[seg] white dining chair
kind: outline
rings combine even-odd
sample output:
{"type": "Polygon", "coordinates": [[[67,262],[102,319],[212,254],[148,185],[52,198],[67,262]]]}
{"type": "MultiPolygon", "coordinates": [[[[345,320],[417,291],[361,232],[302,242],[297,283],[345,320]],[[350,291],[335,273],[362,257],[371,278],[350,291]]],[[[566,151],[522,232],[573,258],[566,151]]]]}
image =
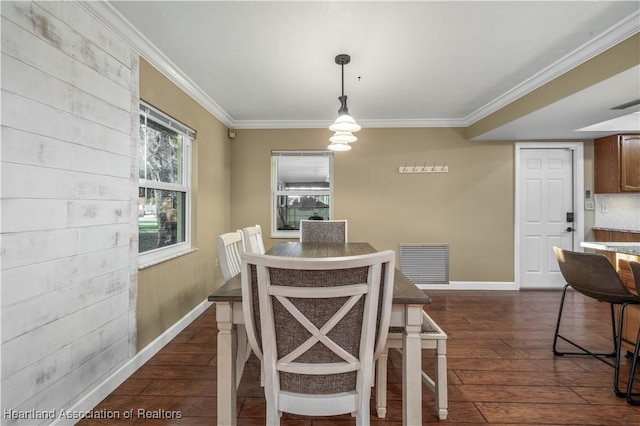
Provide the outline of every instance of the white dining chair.
{"type": "Polygon", "coordinates": [[[357,425],[369,425],[370,400],[375,357],[383,350],[389,326],[393,288],[395,254],[392,250],[370,254],[338,258],[292,258],[244,253],[241,273],[242,285],[243,314],[250,343],[255,352],[261,352],[265,374],[266,424],[279,426],[282,413],[312,416],[327,416],[350,413],[355,416],[357,425]]]}
{"type": "Polygon", "coordinates": [[[244,241],[244,245],[245,251],[249,253],[260,254],[265,254],[265,248],[261,229],[260,225],[256,224],[255,226],[247,227],[243,228],[242,230],[244,241]]]}
{"type": "Polygon", "coordinates": [[[347,220],[328,220],[324,221],[314,220],[300,220],[300,242],[325,243],[347,243],[347,220]]]}
{"type": "Polygon", "coordinates": [[[221,234],[216,238],[217,244],[219,262],[225,281],[229,280],[240,273],[241,261],[241,255],[244,251],[242,231],[238,231],[221,234]]]}
{"type": "MultiPolygon", "coordinates": [[[[243,236],[241,229],[236,231],[222,234],[216,237],[219,263],[223,274],[224,280],[227,281],[238,275],[241,269],[241,255],[244,251],[243,236]]],[[[240,324],[237,328],[237,350],[236,373],[236,386],[239,385],[246,360],[248,359],[251,353],[251,348],[248,341],[245,327],[240,324]]]]}

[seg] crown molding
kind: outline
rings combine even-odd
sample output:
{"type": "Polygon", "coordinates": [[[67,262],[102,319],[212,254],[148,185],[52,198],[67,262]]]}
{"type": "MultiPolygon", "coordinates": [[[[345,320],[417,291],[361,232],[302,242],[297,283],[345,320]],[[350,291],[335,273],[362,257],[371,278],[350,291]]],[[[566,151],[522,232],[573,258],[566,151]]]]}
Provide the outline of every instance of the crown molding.
{"type": "Polygon", "coordinates": [[[446,119],[443,118],[439,119],[400,119],[378,120],[357,120],[363,127],[374,128],[407,128],[430,127],[465,127],[466,125],[464,119],[446,119]]]}
{"type": "Polygon", "coordinates": [[[327,128],[333,123],[329,121],[319,120],[236,120],[234,123],[234,129],[304,129],[327,128]]]}
{"type": "Polygon", "coordinates": [[[184,91],[203,107],[228,127],[234,127],[234,122],[232,118],[178,67],[114,8],[110,3],[102,1],[78,1],[79,5],[117,35],[128,45],[170,80],[184,91]]]}
{"type": "Polygon", "coordinates": [[[469,126],[493,113],[576,67],[609,49],[640,31],[640,10],[632,14],[595,38],[584,44],[541,71],[474,112],[464,119],[465,127],[469,126]]]}
{"type": "MultiPolygon", "coordinates": [[[[364,128],[401,128],[434,127],[465,127],[465,123],[463,119],[408,119],[386,120],[357,120],[360,125],[364,128]]],[[[239,120],[234,122],[234,129],[305,129],[328,128],[332,123],[332,121],[314,120],[299,120],[295,121],[281,120],[239,120]]]]}

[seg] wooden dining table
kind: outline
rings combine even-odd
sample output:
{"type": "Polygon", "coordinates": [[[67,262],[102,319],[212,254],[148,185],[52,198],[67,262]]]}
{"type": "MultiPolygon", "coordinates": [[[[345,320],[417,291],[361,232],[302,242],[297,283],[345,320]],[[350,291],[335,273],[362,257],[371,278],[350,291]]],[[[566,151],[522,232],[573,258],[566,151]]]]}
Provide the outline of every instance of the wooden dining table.
{"type": "MultiPolygon", "coordinates": [[[[237,398],[236,389],[246,357],[238,355],[238,324],[244,324],[242,308],[241,279],[239,274],[226,282],[207,298],[216,304],[216,318],[218,330],[217,343],[217,424],[224,426],[236,425],[237,417],[237,398]]],[[[399,326],[404,328],[402,358],[403,356],[402,383],[403,417],[403,425],[422,425],[422,402],[421,331],[423,305],[430,303],[430,298],[396,268],[394,286],[390,326],[399,326]]],[[[365,242],[345,243],[314,243],[282,242],[267,251],[268,255],[292,257],[317,258],[352,256],[377,252],[370,244],[365,242]]]]}

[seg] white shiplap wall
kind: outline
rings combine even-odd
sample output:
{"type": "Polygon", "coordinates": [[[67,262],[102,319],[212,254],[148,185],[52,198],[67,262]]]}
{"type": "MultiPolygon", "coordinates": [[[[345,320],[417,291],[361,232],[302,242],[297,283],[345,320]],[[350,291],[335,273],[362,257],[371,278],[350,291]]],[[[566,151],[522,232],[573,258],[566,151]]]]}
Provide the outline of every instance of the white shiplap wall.
{"type": "Polygon", "coordinates": [[[14,420],[5,410],[21,413],[67,409],[132,357],[135,351],[135,306],[137,275],[137,154],[138,57],[128,46],[94,19],[75,2],[3,2],[1,9],[1,199],[1,399],[0,424],[48,424],[52,420],[14,420]]]}

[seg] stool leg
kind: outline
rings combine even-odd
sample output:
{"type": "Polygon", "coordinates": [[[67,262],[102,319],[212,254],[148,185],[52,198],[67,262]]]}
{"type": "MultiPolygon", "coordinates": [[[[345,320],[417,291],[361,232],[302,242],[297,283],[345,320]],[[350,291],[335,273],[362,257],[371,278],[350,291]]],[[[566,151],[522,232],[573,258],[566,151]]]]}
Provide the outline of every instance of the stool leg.
{"type": "Polygon", "coordinates": [[[387,371],[388,353],[388,349],[385,349],[379,356],[376,363],[377,372],[376,373],[376,404],[377,414],[379,418],[386,418],[387,394],[387,371]]]}
{"type": "Polygon", "coordinates": [[[558,312],[557,320],[555,330],[553,342],[553,349],[554,355],[559,356],[564,355],[556,349],[560,326],[563,309],[564,304],[567,290],[569,286],[568,284],[563,287],[560,304],[558,312]]]}
{"type": "Polygon", "coordinates": [[[628,304],[624,303],[620,305],[619,321],[618,330],[615,342],[616,346],[616,356],[614,368],[614,390],[615,394],[619,397],[624,397],[628,394],[623,392],[619,389],[619,373],[620,369],[622,346],[621,348],[622,336],[622,329],[627,305],[628,304]]]}
{"type": "Polygon", "coordinates": [[[574,355],[587,355],[592,356],[614,368],[615,364],[610,362],[601,357],[615,357],[617,353],[616,350],[616,341],[617,343],[616,335],[614,313],[614,306],[610,304],[611,313],[612,329],[614,350],[612,352],[602,353],[595,353],[587,349],[575,342],[560,334],[559,332],[562,314],[565,301],[566,292],[570,285],[566,284],[563,289],[553,341],[553,352],[555,356],[574,355]],[[560,352],[557,348],[557,343],[558,339],[562,340],[580,350],[582,352],[560,352]]]}
{"type": "Polygon", "coordinates": [[[632,365],[629,377],[629,381],[628,381],[626,398],[628,403],[631,405],[640,405],[640,400],[634,400],[632,397],[633,394],[632,391],[633,384],[635,380],[635,374],[639,353],[640,355],[640,329],[639,329],[632,361],[632,365]]]}

